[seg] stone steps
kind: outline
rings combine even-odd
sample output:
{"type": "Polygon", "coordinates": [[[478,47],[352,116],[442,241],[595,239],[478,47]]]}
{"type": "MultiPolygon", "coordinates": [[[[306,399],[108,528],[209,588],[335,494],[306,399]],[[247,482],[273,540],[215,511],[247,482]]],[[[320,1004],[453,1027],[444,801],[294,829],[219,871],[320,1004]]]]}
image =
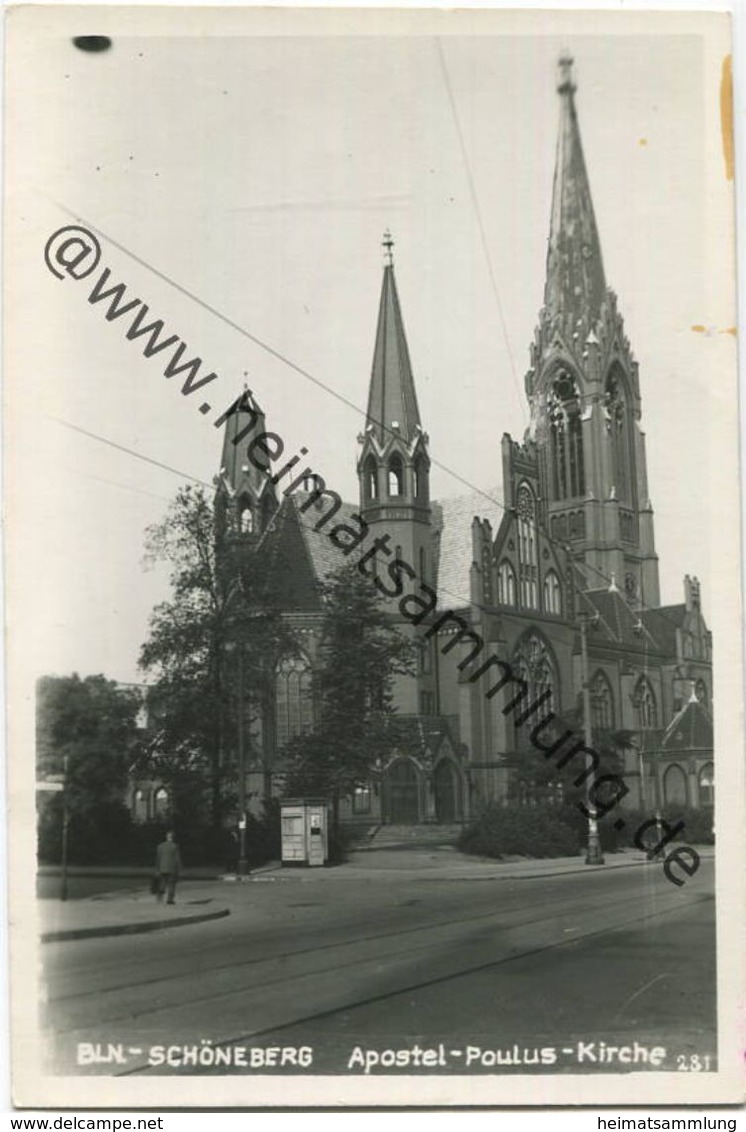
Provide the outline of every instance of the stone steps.
{"type": "Polygon", "coordinates": [[[380,849],[406,846],[411,848],[444,845],[453,845],[457,841],[462,829],[460,824],[443,825],[433,824],[421,824],[419,825],[381,825],[367,842],[367,847],[371,849],[380,849]]]}

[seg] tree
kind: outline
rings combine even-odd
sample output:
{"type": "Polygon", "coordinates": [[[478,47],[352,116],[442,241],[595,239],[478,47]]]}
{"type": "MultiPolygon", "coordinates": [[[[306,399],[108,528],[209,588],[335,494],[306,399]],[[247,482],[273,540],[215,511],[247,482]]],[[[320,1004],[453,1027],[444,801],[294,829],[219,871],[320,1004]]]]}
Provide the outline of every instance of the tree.
{"type": "MultiPolygon", "coordinates": [[[[238,703],[255,706],[264,701],[279,656],[292,653],[296,641],[272,598],[272,585],[260,555],[241,553],[236,540],[217,538],[214,509],[201,488],[181,488],[163,521],[146,532],[146,561],[170,563],[171,598],[153,609],[149,637],[141,648],[140,665],[155,681],[148,697],[152,720],[151,736],[139,770],[165,782],[175,812],[185,822],[202,821],[206,803],[210,823],[217,828],[234,804],[237,766],[235,736],[238,703]],[[243,669],[239,688],[237,657],[240,651],[243,669]]],[[[248,713],[243,720],[248,730],[252,719],[248,713]]]]}
{"type": "MultiPolygon", "coordinates": [[[[592,748],[597,757],[592,775],[586,776],[587,766],[583,750],[576,754],[563,766],[558,765],[572,748],[583,743],[583,709],[579,706],[553,719],[541,733],[541,745],[548,750],[565,735],[565,742],[549,757],[529,742],[505,761],[516,772],[512,794],[514,801],[529,800],[534,804],[548,803],[562,806],[562,814],[582,832],[588,822],[585,813],[588,789],[595,781],[593,800],[601,816],[615,808],[621,797],[619,786],[623,785],[624,752],[633,746],[634,734],[626,729],[593,728],[592,748]]],[[[602,834],[605,825],[600,823],[602,834]]]]}
{"type": "MultiPolygon", "coordinates": [[[[65,788],[72,840],[82,851],[91,850],[112,831],[114,822],[120,827],[128,821],[123,802],[129,770],[136,755],[139,738],[137,716],[142,704],[139,694],[132,689],[123,689],[102,675],[89,676],[83,679],[77,674],[65,677],[43,676],[37,683],[36,713],[37,771],[40,778],[65,773],[65,788]]],[[[60,796],[56,794],[45,808],[41,830],[43,838],[53,830],[52,837],[57,837],[61,820],[60,796]]]]}
{"type": "Polygon", "coordinates": [[[321,587],[324,610],[320,642],[320,664],[314,675],[313,692],[317,723],[311,734],[300,736],[287,748],[289,767],[286,783],[286,794],[320,794],[332,798],[335,828],[338,824],[339,800],[370,779],[391,746],[389,724],[393,714],[393,678],[413,672],[415,643],[396,627],[368,580],[364,578],[354,564],[344,565],[321,587]]]}

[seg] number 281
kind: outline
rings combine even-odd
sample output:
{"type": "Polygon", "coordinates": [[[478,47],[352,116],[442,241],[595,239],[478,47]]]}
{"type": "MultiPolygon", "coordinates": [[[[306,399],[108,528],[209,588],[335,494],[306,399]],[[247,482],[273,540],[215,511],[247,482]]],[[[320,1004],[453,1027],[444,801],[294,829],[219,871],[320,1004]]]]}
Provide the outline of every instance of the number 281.
{"type": "Polygon", "coordinates": [[[711,1067],[711,1055],[700,1056],[696,1054],[688,1055],[681,1054],[676,1056],[677,1067],[677,1071],[694,1072],[709,1071],[711,1067]]]}

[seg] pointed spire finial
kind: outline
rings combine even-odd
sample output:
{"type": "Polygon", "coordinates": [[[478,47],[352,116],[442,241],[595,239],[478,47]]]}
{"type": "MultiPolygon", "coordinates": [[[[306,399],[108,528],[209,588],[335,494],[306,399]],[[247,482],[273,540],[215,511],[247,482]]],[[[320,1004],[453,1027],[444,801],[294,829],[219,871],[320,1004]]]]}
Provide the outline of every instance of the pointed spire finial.
{"type": "Polygon", "coordinates": [[[384,262],[386,266],[393,266],[393,254],[392,250],[394,245],[394,241],[391,234],[390,230],[387,228],[384,233],[382,243],[383,248],[384,246],[384,262]]]}
{"type": "Polygon", "coordinates": [[[382,275],[380,300],[367,412],[366,434],[371,427],[380,445],[386,444],[392,437],[392,422],[398,422],[399,436],[409,444],[413,441],[416,427],[421,425],[414,380],[392,262],[393,239],[387,229],[382,241],[387,261],[382,275]]]}
{"type": "Polygon", "coordinates": [[[564,52],[560,57],[558,61],[558,82],[557,89],[559,93],[574,93],[577,88],[574,81],[573,70],[574,59],[568,52],[564,52]]]}
{"type": "Polygon", "coordinates": [[[569,325],[595,326],[607,292],[600,245],[580,136],[577,114],[573,94],[576,88],[572,71],[573,58],[566,51],[559,59],[557,88],[560,95],[560,117],[556,156],[544,305],[549,319],[564,317],[569,325]]]}

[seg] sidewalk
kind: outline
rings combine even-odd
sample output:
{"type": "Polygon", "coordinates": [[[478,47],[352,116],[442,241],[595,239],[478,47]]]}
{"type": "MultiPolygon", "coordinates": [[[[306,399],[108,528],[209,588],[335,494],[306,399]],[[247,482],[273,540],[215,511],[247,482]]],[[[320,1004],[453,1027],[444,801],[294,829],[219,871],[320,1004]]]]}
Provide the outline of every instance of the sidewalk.
{"type": "MultiPolygon", "coordinates": [[[[606,856],[604,865],[586,865],[584,855],[547,859],[529,859],[497,860],[463,855],[450,845],[424,848],[399,848],[374,852],[363,850],[350,853],[348,862],[343,865],[324,868],[283,868],[279,862],[263,866],[243,881],[257,883],[277,881],[283,882],[320,883],[390,881],[396,878],[419,879],[424,882],[500,880],[517,879],[527,880],[575,874],[587,874],[620,868],[639,867],[660,867],[660,861],[650,861],[638,850],[628,850],[606,856]]],[[[697,850],[702,858],[714,857],[714,847],[709,846],[697,850]]]]}
{"type": "MultiPolygon", "coordinates": [[[[176,906],[158,904],[146,888],[114,891],[72,901],[39,900],[42,942],[48,943],[154,931],[225,918],[233,905],[238,912],[251,892],[256,897],[258,885],[329,885],[405,882],[415,880],[425,883],[496,881],[523,881],[636,867],[660,869],[661,861],[648,861],[641,853],[633,850],[607,855],[604,865],[587,866],[582,855],[544,860],[524,859],[502,861],[464,856],[452,847],[352,852],[346,864],[323,868],[283,868],[278,861],[258,867],[243,879],[230,874],[218,876],[214,870],[189,870],[192,880],[178,888],[176,906]]],[[[697,849],[702,859],[714,858],[714,847],[708,846],[697,849]]],[[[119,878],[133,876],[132,870],[111,870],[109,875],[119,878]]]]}
{"type": "Polygon", "coordinates": [[[187,889],[174,906],[159,902],[149,891],[119,891],[70,901],[46,900],[38,902],[41,927],[41,943],[49,943],[155,931],[219,919],[230,914],[213,882],[208,893],[204,884],[187,889]]]}

